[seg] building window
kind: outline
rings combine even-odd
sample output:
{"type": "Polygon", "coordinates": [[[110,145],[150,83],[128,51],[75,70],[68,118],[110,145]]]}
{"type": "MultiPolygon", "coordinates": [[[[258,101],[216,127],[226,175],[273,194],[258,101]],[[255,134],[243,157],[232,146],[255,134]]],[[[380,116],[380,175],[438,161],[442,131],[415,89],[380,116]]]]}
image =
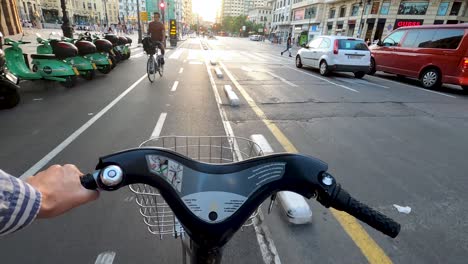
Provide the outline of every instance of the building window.
{"type": "Polygon", "coordinates": [[[380,6],[380,2],[373,2],[372,5],[371,14],[378,14],[379,6],[380,6]]]}
{"type": "Polygon", "coordinates": [[[425,15],[428,7],[429,2],[401,2],[399,7],[398,14],[409,15],[425,15]]]}
{"type": "Polygon", "coordinates": [[[389,12],[390,2],[383,2],[381,7],[380,14],[384,15],[388,15],[389,12]]]}
{"type": "Polygon", "coordinates": [[[345,17],[346,15],[346,6],[342,6],[340,9],[340,12],[339,17],[345,17]]]}
{"type": "Polygon", "coordinates": [[[307,8],[305,12],[305,19],[311,19],[316,17],[316,7],[309,7],[311,8],[307,8]]]}
{"type": "Polygon", "coordinates": [[[358,16],[359,9],[359,5],[353,5],[352,7],[351,16],[358,16]]]}
{"type": "Polygon", "coordinates": [[[448,7],[450,3],[448,2],[441,2],[438,9],[437,14],[437,16],[445,16],[447,13],[448,7]]]}
{"type": "Polygon", "coordinates": [[[457,16],[460,10],[461,4],[461,2],[454,2],[451,9],[450,13],[451,17],[452,15],[457,16]]]}
{"type": "Polygon", "coordinates": [[[335,16],[336,10],[334,9],[330,9],[329,14],[329,18],[334,18],[335,16]]]}
{"type": "Polygon", "coordinates": [[[294,20],[303,20],[304,18],[305,9],[301,9],[299,10],[295,10],[294,13],[294,20]]]}

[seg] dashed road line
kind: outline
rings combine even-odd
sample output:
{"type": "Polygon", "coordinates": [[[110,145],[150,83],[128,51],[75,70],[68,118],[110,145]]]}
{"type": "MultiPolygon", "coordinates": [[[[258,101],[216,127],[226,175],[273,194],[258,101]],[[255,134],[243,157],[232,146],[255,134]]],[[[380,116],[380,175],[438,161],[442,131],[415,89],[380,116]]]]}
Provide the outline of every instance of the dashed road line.
{"type": "Polygon", "coordinates": [[[334,85],[345,89],[354,92],[358,93],[360,92],[356,90],[351,88],[344,85],[339,84],[335,82],[333,82],[325,78],[320,77],[306,72],[305,71],[296,69],[292,67],[286,66],[285,67],[293,70],[304,74],[315,78],[329,83],[334,85]]]}
{"type": "Polygon", "coordinates": [[[299,86],[289,81],[284,78],[273,73],[268,71],[265,72],[272,76],[279,79],[280,80],[285,83],[293,87],[297,87],[299,86]]]}
{"type": "Polygon", "coordinates": [[[177,81],[175,81],[172,87],[171,92],[175,92],[178,86],[179,82],[177,81]]]}
{"type": "Polygon", "coordinates": [[[159,137],[159,136],[161,132],[165,121],[167,116],[167,113],[161,113],[154,129],[152,133],[150,138],[154,138],[159,137]]]}

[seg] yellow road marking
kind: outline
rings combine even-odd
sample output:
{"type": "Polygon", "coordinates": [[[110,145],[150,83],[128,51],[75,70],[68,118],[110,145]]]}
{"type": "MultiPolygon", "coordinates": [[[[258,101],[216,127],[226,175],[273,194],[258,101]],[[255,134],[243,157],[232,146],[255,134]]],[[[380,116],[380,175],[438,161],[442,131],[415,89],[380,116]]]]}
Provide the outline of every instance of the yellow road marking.
{"type": "MultiPolygon", "coordinates": [[[[391,264],[392,262],[382,249],[369,235],[353,216],[338,210],[330,209],[331,213],[336,219],[345,231],[359,248],[368,261],[373,264],[391,264]]],[[[286,151],[292,153],[298,153],[298,151],[292,143],[276,125],[272,121],[267,118],[265,114],[245,90],[237,81],[223,63],[219,62],[220,65],[252,109],[268,128],[286,151]]]]}

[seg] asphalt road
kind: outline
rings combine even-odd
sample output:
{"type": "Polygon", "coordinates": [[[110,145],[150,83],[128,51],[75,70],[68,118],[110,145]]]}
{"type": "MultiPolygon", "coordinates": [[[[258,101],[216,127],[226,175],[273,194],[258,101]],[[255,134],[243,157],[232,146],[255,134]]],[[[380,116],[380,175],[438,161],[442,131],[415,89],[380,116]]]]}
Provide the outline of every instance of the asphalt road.
{"type": "MultiPolygon", "coordinates": [[[[420,89],[414,81],[397,79],[382,73],[359,80],[348,74],[335,74],[324,79],[313,69],[295,69],[293,57],[280,56],[281,46],[233,38],[219,38],[215,40],[203,40],[209,50],[202,50],[199,39],[189,39],[167,54],[165,75],[152,85],[144,78],[134,85],[144,74],[146,58],[140,49],[135,49],[131,60],[123,63],[107,76],[101,75],[91,82],[81,81],[74,89],[65,89],[54,83],[40,82],[22,86],[22,103],[14,109],[0,112],[0,167],[14,175],[22,174],[95,116],[126,90],[133,87],[126,95],[58,153],[49,163],[75,163],[84,171],[92,171],[99,156],[135,146],[150,137],[162,113],[167,113],[160,135],[225,135],[224,121],[228,122],[236,136],[248,137],[253,134],[263,134],[276,152],[284,151],[284,145],[264,122],[270,120],[300,152],[313,155],[329,163],[330,170],[350,193],[400,222],[403,230],[397,239],[389,239],[364,225],[350,231],[351,224],[338,221],[334,213],[309,200],[313,213],[313,223],[305,226],[293,226],[287,222],[280,206],[275,206],[272,213],[266,216],[265,222],[282,263],[389,263],[465,263],[468,250],[466,232],[468,216],[464,204],[468,197],[465,191],[467,184],[465,155],[468,148],[468,95],[456,87],[448,86],[438,91],[420,89]],[[207,69],[213,73],[213,67],[204,61],[206,57],[219,61],[224,78],[213,78],[227,120],[222,119],[207,69]],[[230,84],[240,99],[240,107],[230,107],[222,87],[230,84]],[[392,204],[412,207],[409,214],[399,213],[392,204]],[[252,103],[266,115],[260,116],[252,108],[252,103]],[[242,93],[252,98],[253,102],[248,103],[242,93]],[[171,92],[177,80],[176,90],[171,92]]],[[[180,263],[180,241],[170,238],[162,241],[147,232],[129,190],[103,194],[100,200],[52,220],[39,220],[27,229],[0,240],[2,263],[93,263],[100,252],[111,251],[116,253],[114,263],[180,263]]],[[[254,228],[246,228],[229,243],[223,263],[263,263],[254,228]]]]}

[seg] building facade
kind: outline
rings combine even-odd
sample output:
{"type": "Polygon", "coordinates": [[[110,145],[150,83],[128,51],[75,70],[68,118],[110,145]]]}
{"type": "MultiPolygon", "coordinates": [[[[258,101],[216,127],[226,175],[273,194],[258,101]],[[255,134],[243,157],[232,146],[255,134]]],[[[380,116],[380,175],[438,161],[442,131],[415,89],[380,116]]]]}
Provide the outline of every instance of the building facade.
{"type": "Polygon", "coordinates": [[[253,8],[248,11],[248,20],[252,21],[254,23],[258,24],[262,24],[264,29],[264,32],[268,33],[271,26],[272,11],[273,7],[271,4],[266,3],[262,3],[262,5],[253,8]]]}
{"type": "Polygon", "coordinates": [[[223,0],[222,5],[222,15],[223,17],[230,16],[234,16],[247,15],[247,11],[246,6],[249,2],[247,2],[243,0],[223,0]]]}
{"type": "Polygon", "coordinates": [[[343,35],[372,40],[370,41],[381,39],[398,27],[405,26],[432,24],[448,24],[468,22],[468,1],[458,0],[358,0],[351,1],[338,0],[294,0],[292,6],[292,15],[291,30],[295,35],[303,31],[307,31],[310,39],[317,35],[323,34],[334,35],[343,35]]]}
{"type": "Polygon", "coordinates": [[[271,26],[270,34],[275,35],[277,40],[283,41],[287,38],[289,33],[292,33],[291,22],[291,9],[293,0],[274,0],[273,3],[272,19],[271,26]]]}
{"type": "MultiPolygon", "coordinates": [[[[119,0],[119,14],[120,22],[123,23],[128,24],[135,23],[137,20],[138,9],[137,0],[119,0]]],[[[146,0],[139,0],[139,11],[141,12],[145,12],[146,10],[146,0]]]]}
{"type": "Polygon", "coordinates": [[[22,32],[22,28],[18,9],[16,0],[0,0],[0,30],[5,36],[18,34],[22,32]]]}

